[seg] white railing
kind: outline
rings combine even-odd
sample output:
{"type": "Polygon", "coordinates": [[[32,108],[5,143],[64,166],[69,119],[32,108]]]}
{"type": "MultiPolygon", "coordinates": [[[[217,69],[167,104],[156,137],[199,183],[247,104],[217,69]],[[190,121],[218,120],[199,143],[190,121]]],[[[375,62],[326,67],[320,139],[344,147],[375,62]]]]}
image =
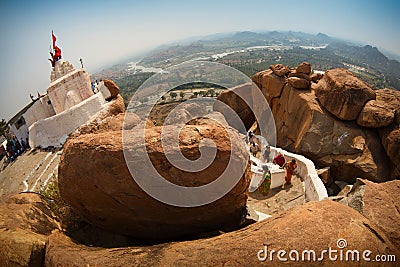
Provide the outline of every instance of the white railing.
{"type": "Polygon", "coordinates": [[[323,183],[319,177],[316,171],[314,163],[310,160],[303,156],[286,151],[282,149],[273,147],[271,145],[271,153],[272,155],[280,153],[285,157],[286,161],[289,161],[293,159],[297,160],[297,167],[295,171],[295,174],[302,178],[304,182],[305,192],[305,202],[312,201],[317,201],[322,200],[328,197],[326,189],[323,183]]]}

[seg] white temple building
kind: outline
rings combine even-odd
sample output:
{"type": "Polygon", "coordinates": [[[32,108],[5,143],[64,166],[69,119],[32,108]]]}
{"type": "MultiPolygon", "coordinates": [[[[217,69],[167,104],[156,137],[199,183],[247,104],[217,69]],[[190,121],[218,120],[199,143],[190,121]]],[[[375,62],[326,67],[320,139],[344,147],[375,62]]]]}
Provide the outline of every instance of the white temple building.
{"type": "Polygon", "coordinates": [[[31,147],[35,147],[62,146],[70,133],[89,120],[98,112],[104,108],[105,100],[102,93],[94,94],[91,88],[91,84],[89,76],[84,69],[80,69],[76,70],[68,61],[60,60],[55,63],[55,67],[51,71],[51,82],[47,90],[47,96],[54,112],[51,116],[38,120],[29,126],[29,143],[31,147]]]}
{"type": "Polygon", "coordinates": [[[10,130],[18,139],[29,139],[29,143],[31,147],[38,147],[45,148],[51,146],[57,147],[62,146],[70,133],[89,120],[98,112],[103,109],[106,102],[105,98],[101,92],[94,94],[92,90],[89,74],[83,68],[79,69],[75,69],[67,60],[60,59],[54,62],[52,69],[50,78],[51,82],[47,90],[46,94],[41,96],[34,100],[12,118],[9,122],[10,130]]]}

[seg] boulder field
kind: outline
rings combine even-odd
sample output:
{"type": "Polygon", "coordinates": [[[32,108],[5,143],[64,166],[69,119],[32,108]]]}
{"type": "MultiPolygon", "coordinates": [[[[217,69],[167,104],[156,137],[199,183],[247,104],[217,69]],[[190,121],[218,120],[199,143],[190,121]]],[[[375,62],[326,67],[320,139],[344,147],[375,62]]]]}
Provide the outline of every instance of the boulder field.
{"type": "MultiPolygon", "coordinates": [[[[255,266],[268,254],[263,263],[273,266],[282,266],[276,254],[278,250],[286,250],[285,259],[291,250],[298,250],[300,260],[304,251],[314,250],[318,259],[322,250],[338,250],[338,240],[347,241],[343,250],[371,251],[371,260],[377,255],[393,255],[399,260],[400,181],[376,182],[391,178],[396,171],[391,164],[399,160],[399,124],[398,108],[393,109],[392,115],[382,115],[380,107],[390,101],[397,103],[397,93],[387,89],[377,92],[375,99],[366,102],[356,120],[346,121],[340,119],[321,104],[314,89],[324,77],[311,73],[309,64],[303,63],[293,71],[284,66],[276,66],[254,78],[271,106],[277,124],[278,144],[314,159],[318,164],[331,166],[332,175],[358,181],[337,202],[330,200],[310,202],[286,211],[274,217],[237,230],[246,204],[249,181],[249,165],[235,187],[219,200],[204,206],[189,208],[171,206],[160,202],[147,195],[132,179],[123,156],[122,127],[131,134],[126,145],[134,152],[138,135],[137,127],[146,126],[145,140],[148,154],[158,172],[168,181],[185,186],[196,186],[212,182],[225,167],[230,156],[238,163],[249,158],[238,132],[223,123],[218,123],[222,114],[214,114],[216,120],[205,118],[194,119],[186,126],[168,125],[164,130],[167,137],[179,134],[179,145],[183,155],[189,159],[197,159],[200,155],[199,144],[205,137],[216,141],[216,161],[199,173],[186,173],[169,164],[164,153],[177,153],[173,148],[161,146],[161,127],[143,121],[135,114],[125,114],[122,99],[118,95],[105,112],[73,133],[64,146],[58,177],[61,196],[83,219],[97,227],[113,232],[104,237],[104,247],[87,246],[62,228],[63,223],[53,214],[48,201],[33,193],[24,193],[0,199],[0,266],[223,266],[255,266]],[[117,247],[105,243],[122,237],[118,234],[128,235],[139,241],[158,240],[159,244],[117,247]],[[191,240],[196,234],[223,229],[214,237],[191,240]],[[287,81],[291,76],[311,82],[308,88],[296,88],[292,85],[305,87],[306,82],[296,83],[287,81]],[[371,115],[378,106],[377,116],[388,117],[384,126],[372,126],[383,121],[371,115]],[[187,241],[164,242],[184,237],[187,241]],[[238,145],[239,149],[231,150],[232,144],[238,145]],[[354,179],[362,176],[368,180],[354,179]],[[270,262],[271,250],[275,251],[270,262]]],[[[323,261],[300,262],[309,266],[333,265],[326,253],[323,261]]],[[[335,260],[335,266],[349,266],[349,261],[335,260]]],[[[397,266],[397,262],[385,262],[379,266],[397,266]]],[[[363,259],[355,264],[365,265],[363,259]]]]}
{"type": "Polygon", "coordinates": [[[400,133],[400,92],[390,89],[372,90],[369,85],[362,81],[349,71],[342,69],[329,70],[323,75],[319,73],[309,74],[309,63],[302,63],[297,68],[293,69],[279,65],[272,65],[270,69],[255,74],[252,79],[262,92],[269,104],[275,120],[277,135],[277,146],[292,152],[304,155],[314,161],[318,167],[330,167],[331,174],[335,179],[353,183],[359,177],[378,182],[399,178],[400,133]],[[308,87],[304,86],[311,80],[308,87]],[[296,76],[296,80],[291,79],[296,76]]]}

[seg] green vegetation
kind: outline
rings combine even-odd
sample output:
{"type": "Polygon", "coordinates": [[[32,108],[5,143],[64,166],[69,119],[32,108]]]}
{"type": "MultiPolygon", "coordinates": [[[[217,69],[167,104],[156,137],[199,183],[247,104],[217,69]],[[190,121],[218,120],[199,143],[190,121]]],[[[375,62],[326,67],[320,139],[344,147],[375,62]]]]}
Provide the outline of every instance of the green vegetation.
{"type": "Polygon", "coordinates": [[[224,87],[216,84],[203,82],[193,82],[189,83],[183,84],[172,89],[175,90],[180,90],[195,89],[208,88],[225,89],[224,87]]]}
{"type": "Polygon", "coordinates": [[[60,195],[58,184],[57,180],[53,178],[53,180],[49,183],[45,189],[40,190],[39,194],[40,194],[42,198],[48,202],[51,210],[58,216],[60,216],[63,212],[63,210],[67,205],[63,200],[60,195]]]}
{"type": "Polygon", "coordinates": [[[174,99],[177,97],[177,93],[173,92],[170,92],[170,96],[173,100],[174,99]]]}
{"type": "MultiPolygon", "coordinates": [[[[125,106],[127,106],[132,97],[140,86],[155,73],[137,73],[134,74],[118,78],[115,79],[115,83],[119,86],[121,96],[123,97],[125,106]]],[[[192,90],[205,89],[204,91],[198,92],[193,92],[195,99],[198,95],[205,96],[209,96],[213,97],[219,95],[220,90],[225,88],[219,85],[210,83],[202,82],[193,82],[191,83],[183,84],[172,89],[168,95],[171,99],[175,100],[178,96],[178,94],[176,91],[183,91],[179,93],[180,100],[183,100],[185,96],[189,95],[182,90],[192,90]],[[207,91],[208,88],[212,88],[210,89],[207,91]]],[[[162,96],[161,98],[164,103],[166,102],[166,96],[162,96]]],[[[176,78],[179,79],[179,77],[176,78]]]]}
{"type": "Polygon", "coordinates": [[[64,230],[69,233],[74,232],[82,228],[82,224],[83,222],[81,218],[77,215],[67,203],[65,203],[60,194],[57,178],[53,176],[51,181],[46,188],[40,190],[39,193],[42,199],[48,203],[51,210],[56,216],[58,221],[61,222],[61,225],[64,230]]]}
{"type": "Polygon", "coordinates": [[[140,72],[135,74],[130,75],[119,78],[114,79],[114,81],[119,87],[121,96],[123,97],[125,106],[127,106],[132,97],[136,91],[147,79],[151,77],[154,73],[144,73],[140,72]]]}

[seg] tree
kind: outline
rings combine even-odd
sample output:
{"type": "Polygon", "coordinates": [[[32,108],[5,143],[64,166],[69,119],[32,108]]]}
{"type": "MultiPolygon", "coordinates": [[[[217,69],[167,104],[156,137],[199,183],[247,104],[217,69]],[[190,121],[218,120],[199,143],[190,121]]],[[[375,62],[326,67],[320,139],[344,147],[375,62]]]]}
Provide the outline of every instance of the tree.
{"type": "Polygon", "coordinates": [[[177,97],[177,93],[175,92],[170,92],[170,96],[173,100],[174,99],[177,97]]]}
{"type": "Polygon", "coordinates": [[[206,94],[207,95],[211,96],[209,97],[214,97],[215,93],[215,90],[213,89],[209,89],[206,94]]]}
{"type": "Polygon", "coordinates": [[[161,95],[162,102],[165,103],[165,99],[166,99],[164,95],[162,97],[161,95]]]}
{"type": "Polygon", "coordinates": [[[185,95],[185,92],[181,91],[180,94],[181,99],[183,99],[185,95]]]}
{"type": "Polygon", "coordinates": [[[2,119],[0,122],[0,135],[4,137],[5,138],[9,131],[9,128],[7,123],[5,119],[2,119]]]}

